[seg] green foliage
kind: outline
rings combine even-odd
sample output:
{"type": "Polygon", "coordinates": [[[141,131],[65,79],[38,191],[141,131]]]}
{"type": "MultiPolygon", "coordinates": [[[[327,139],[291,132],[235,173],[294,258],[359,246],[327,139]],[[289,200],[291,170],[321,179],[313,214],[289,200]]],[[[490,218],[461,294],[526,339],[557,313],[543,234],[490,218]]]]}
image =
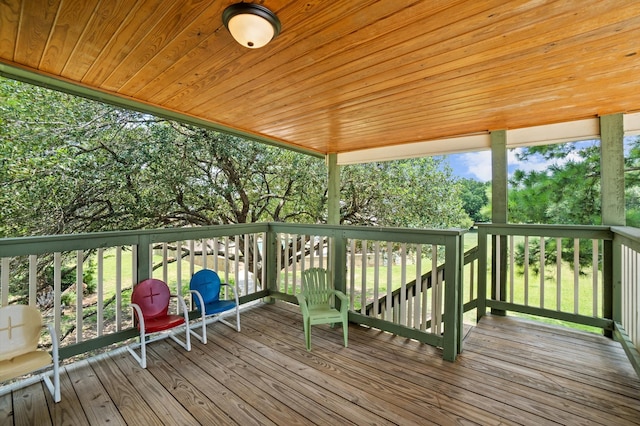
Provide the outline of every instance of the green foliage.
{"type": "MultiPolygon", "coordinates": [[[[212,225],[266,221],[313,223],[326,223],[327,172],[324,160],[214,131],[175,122],[0,78],[0,177],[4,185],[0,197],[0,238],[131,229],[212,225]]],[[[438,170],[440,160],[425,158],[346,167],[342,168],[341,223],[412,227],[468,227],[472,222],[463,209],[459,186],[452,177],[450,169],[438,170]]],[[[96,288],[91,265],[87,265],[84,279],[89,289],[96,288]]],[[[75,281],[74,272],[64,273],[64,287],[75,281]]],[[[41,285],[51,284],[50,271],[41,276],[41,285]]]]}
{"type": "Polygon", "coordinates": [[[351,224],[408,227],[431,227],[436,228],[459,227],[468,227],[473,223],[464,212],[460,195],[460,187],[453,180],[450,167],[444,167],[444,171],[440,170],[442,159],[424,158],[347,166],[343,168],[341,176],[342,188],[341,222],[351,224]]]}
{"type": "Polygon", "coordinates": [[[461,186],[460,196],[462,201],[464,210],[474,222],[486,222],[490,221],[490,214],[488,214],[484,208],[489,204],[489,198],[487,193],[491,190],[489,182],[481,182],[471,179],[461,179],[459,182],[461,186]]]}
{"type": "Polygon", "coordinates": [[[510,180],[509,203],[508,207],[510,222],[518,223],[567,224],[576,224],[591,225],[600,223],[600,171],[598,142],[583,146],[574,143],[531,147],[518,154],[520,160],[526,160],[537,155],[548,161],[564,159],[551,165],[547,170],[526,172],[519,170],[515,172],[510,180]]]}

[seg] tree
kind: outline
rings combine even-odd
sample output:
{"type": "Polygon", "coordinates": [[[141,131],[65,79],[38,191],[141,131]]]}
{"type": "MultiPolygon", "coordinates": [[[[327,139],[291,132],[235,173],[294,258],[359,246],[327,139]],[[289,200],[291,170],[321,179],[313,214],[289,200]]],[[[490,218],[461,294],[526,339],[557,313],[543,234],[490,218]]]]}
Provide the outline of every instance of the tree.
{"type": "Polygon", "coordinates": [[[489,201],[488,192],[491,190],[489,182],[482,182],[471,179],[460,179],[461,191],[460,196],[462,200],[464,210],[474,222],[486,222],[490,220],[490,218],[483,209],[488,205],[489,201]]]}
{"type": "MultiPolygon", "coordinates": [[[[272,221],[326,223],[326,168],[323,160],[225,134],[122,109],[5,79],[0,79],[0,148],[3,190],[0,194],[0,237],[10,237],[132,229],[272,221]]],[[[452,179],[450,170],[439,171],[437,160],[426,158],[344,167],[342,175],[342,223],[393,226],[436,227],[467,226],[470,222],[462,209],[458,186],[452,179]]]]}
{"type": "Polygon", "coordinates": [[[401,160],[344,167],[341,177],[342,185],[342,195],[341,218],[342,222],[351,224],[406,227],[425,227],[444,228],[456,226],[467,227],[471,222],[464,213],[459,195],[459,187],[454,182],[448,167],[441,171],[439,167],[442,161],[430,157],[410,160],[401,160]]]}
{"type": "Polygon", "coordinates": [[[591,225],[601,223],[600,214],[600,177],[599,148],[597,143],[583,144],[570,143],[532,147],[517,154],[519,159],[525,161],[537,154],[547,161],[562,160],[551,165],[547,170],[524,172],[520,170],[516,171],[510,180],[509,201],[509,217],[511,222],[554,224],[576,224],[591,225]]]}

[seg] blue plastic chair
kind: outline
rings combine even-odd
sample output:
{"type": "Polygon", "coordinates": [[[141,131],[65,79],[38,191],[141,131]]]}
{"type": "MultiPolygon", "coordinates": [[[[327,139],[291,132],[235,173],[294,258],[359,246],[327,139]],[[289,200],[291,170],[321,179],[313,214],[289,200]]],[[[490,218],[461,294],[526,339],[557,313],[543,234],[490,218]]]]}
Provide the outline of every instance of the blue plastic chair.
{"type": "Polygon", "coordinates": [[[190,291],[194,303],[197,310],[201,312],[201,316],[202,330],[200,335],[191,328],[191,333],[203,343],[207,344],[206,328],[206,324],[218,321],[240,332],[240,324],[239,303],[238,294],[234,285],[226,283],[222,283],[217,273],[208,269],[204,269],[195,273],[190,282],[190,291]],[[220,300],[221,291],[223,287],[229,287],[233,293],[234,300],[220,300]],[[223,313],[234,310],[236,315],[236,326],[229,322],[223,317],[223,313]]]}

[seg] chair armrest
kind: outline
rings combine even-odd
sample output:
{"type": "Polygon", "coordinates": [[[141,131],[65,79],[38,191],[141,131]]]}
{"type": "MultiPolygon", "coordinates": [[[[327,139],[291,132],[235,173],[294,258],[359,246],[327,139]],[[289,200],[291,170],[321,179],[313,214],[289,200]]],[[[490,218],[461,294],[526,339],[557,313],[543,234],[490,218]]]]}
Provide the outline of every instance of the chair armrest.
{"type": "MultiPolygon", "coordinates": [[[[177,294],[173,295],[170,296],[172,297],[176,297],[178,300],[178,302],[181,307],[185,317],[185,320],[188,321],[188,311],[186,303],[184,299],[181,295],[177,294]]],[[[201,305],[204,306],[204,305],[205,304],[201,305]]]]}
{"type": "Polygon", "coordinates": [[[337,290],[334,290],[334,294],[340,299],[341,303],[340,311],[341,310],[348,310],[349,304],[349,300],[347,296],[341,291],[337,290]]]}
{"type": "Polygon", "coordinates": [[[309,312],[306,299],[304,295],[301,294],[297,294],[296,297],[297,299],[303,315],[303,317],[307,317],[309,316],[309,312]]]}
{"type": "Polygon", "coordinates": [[[145,326],[144,317],[141,309],[139,305],[135,303],[131,303],[130,305],[132,308],[134,312],[135,316],[138,320],[139,324],[139,328],[141,332],[141,336],[144,336],[145,332],[145,326]]]}
{"type": "Polygon", "coordinates": [[[53,361],[55,365],[58,365],[59,361],[59,354],[58,356],[59,348],[59,342],[55,328],[53,324],[47,324],[46,326],[48,330],[51,337],[52,347],[52,355],[53,361]]]}
{"type": "MultiPolygon", "coordinates": [[[[205,307],[204,300],[200,292],[196,290],[189,290],[189,292],[197,297],[201,307],[202,313],[204,316],[206,308],[205,307]]],[[[192,310],[194,310],[194,308],[195,307],[191,306],[192,310]]]]}
{"type": "Polygon", "coordinates": [[[237,286],[235,284],[227,283],[222,283],[219,285],[223,286],[226,286],[231,288],[236,299],[237,302],[238,296],[237,286]]]}

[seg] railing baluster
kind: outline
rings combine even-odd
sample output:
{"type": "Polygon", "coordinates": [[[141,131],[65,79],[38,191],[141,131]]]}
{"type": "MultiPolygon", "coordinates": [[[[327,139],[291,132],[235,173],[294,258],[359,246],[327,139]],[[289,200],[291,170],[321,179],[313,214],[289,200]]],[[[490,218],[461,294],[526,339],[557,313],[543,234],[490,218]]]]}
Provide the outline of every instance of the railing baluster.
{"type": "Polygon", "coordinates": [[[545,270],[546,256],[545,249],[546,251],[545,242],[545,238],[540,236],[540,270],[539,274],[540,280],[540,301],[539,306],[544,308],[545,304],[545,270]]]}
{"type": "Polygon", "coordinates": [[[407,247],[406,243],[402,243],[400,247],[401,253],[401,271],[400,304],[400,324],[410,326],[408,323],[407,293],[406,278],[406,255],[407,247]]]}
{"type": "Polygon", "coordinates": [[[437,272],[437,246],[433,244],[431,250],[432,254],[431,277],[432,282],[431,297],[431,332],[435,334],[440,334],[440,306],[441,302],[440,287],[440,281],[437,272]]]}
{"type": "Polygon", "coordinates": [[[361,247],[362,256],[361,259],[361,265],[362,269],[361,276],[361,287],[360,302],[361,306],[360,310],[362,314],[366,314],[366,307],[367,273],[367,240],[362,240],[361,247]]]}
{"type": "Polygon", "coordinates": [[[36,306],[37,302],[37,255],[29,255],[29,271],[28,275],[29,287],[29,297],[28,302],[29,306],[36,306]]]}
{"type": "Polygon", "coordinates": [[[528,236],[524,236],[524,284],[524,305],[527,306],[529,305],[529,257],[530,253],[529,248],[529,240],[528,236]]]}
{"type": "Polygon", "coordinates": [[[103,335],[104,317],[103,307],[104,307],[103,299],[104,295],[103,293],[104,279],[104,248],[99,248],[96,253],[97,259],[97,286],[96,290],[97,294],[96,309],[96,329],[98,337],[103,335]]]}
{"type": "Polygon", "coordinates": [[[350,245],[349,268],[349,290],[350,310],[354,310],[356,276],[355,278],[356,253],[356,240],[352,238],[350,241],[350,245]]]}
{"type": "MultiPolygon", "coordinates": [[[[182,241],[176,241],[175,257],[176,265],[176,290],[177,294],[182,295],[182,241]]],[[[180,315],[181,311],[180,305],[178,302],[177,307],[177,314],[180,315]]]]}
{"type": "Polygon", "coordinates": [[[510,235],[508,240],[509,248],[509,300],[512,304],[514,300],[515,271],[515,253],[514,236],[510,235]]]}
{"type": "Polygon", "coordinates": [[[574,272],[574,313],[577,314],[579,313],[579,295],[580,291],[579,286],[579,239],[574,238],[574,272]]]}
{"type": "Polygon", "coordinates": [[[597,317],[598,315],[599,298],[598,283],[598,263],[599,245],[598,240],[593,239],[592,242],[592,299],[592,316],[597,317]]]}
{"type": "Polygon", "coordinates": [[[83,253],[80,249],[76,253],[77,264],[76,267],[76,343],[82,342],[83,338],[83,253]]]}
{"type": "Polygon", "coordinates": [[[422,277],[421,260],[421,250],[422,246],[418,243],[415,248],[415,276],[414,295],[413,297],[414,301],[414,305],[413,324],[414,328],[421,329],[422,323],[421,315],[422,287],[422,282],[421,275],[422,277]]]}
{"type": "Polygon", "coordinates": [[[7,306],[9,298],[9,288],[10,266],[10,258],[6,257],[3,257],[1,262],[0,281],[1,306],[7,306]]]}
{"type": "MultiPolygon", "coordinates": [[[[116,290],[115,288],[116,296],[115,303],[116,309],[115,315],[116,327],[117,331],[121,331],[123,326],[122,309],[122,247],[117,245],[116,250],[116,284],[115,282],[116,290]]],[[[132,263],[132,273],[137,269],[135,266],[135,260],[132,263]]],[[[132,284],[132,288],[135,284],[135,280],[132,284]]]]}
{"type": "Polygon", "coordinates": [[[393,248],[393,244],[390,240],[387,243],[387,280],[386,287],[387,291],[386,304],[386,311],[385,319],[389,320],[393,318],[392,307],[392,291],[393,283],[392,279],[393,271],[393,254],[392,252],[393,248]]]}
{"type": "Polygon", "coordinates": [[[561,309],[562,289],[561,291],[562,284],[561,275],[562,267],[562,242],[561,238],[556,238],[556,308],[559,312],[561,309]]]}
{"type": "Polygon", "coordinates": [[[380,241],[373,241],[374,259],[374,294],[373,307],[374,317],[379,317],[380,306],[379,302],[380,294],[380,241]]]}
{"type": "Polygon", "coordinates": [[[56,331],[57,336],[61,336],[61,317],[62,313],[61,288],[61,271],[62,257],[60,252],[54,252],[54,274],[53,278],[54,282],[54,327],[56,331]]]}

